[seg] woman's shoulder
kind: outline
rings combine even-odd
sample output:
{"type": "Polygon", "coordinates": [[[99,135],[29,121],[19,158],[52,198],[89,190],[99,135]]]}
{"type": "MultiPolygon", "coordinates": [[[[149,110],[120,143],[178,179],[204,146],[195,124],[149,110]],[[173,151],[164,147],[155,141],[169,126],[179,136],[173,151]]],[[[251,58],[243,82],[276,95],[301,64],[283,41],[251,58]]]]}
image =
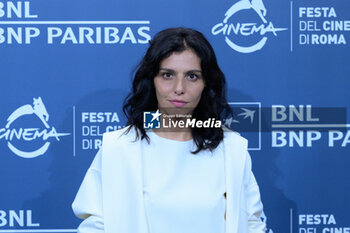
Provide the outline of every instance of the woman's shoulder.
{"type": "Polygon", "coordinates": [[[248,142],[248,140],[240,135],[241,134],[225,126],[222,126],[222,128],[224,135],[224,140],[229,140],[240,141],[246,143],[248,142]]]}
{"type": "Polygon", "coordinates": [[[113,155],[117,152],[120,154],[126,154],[137,147],[138,144],[134,142],[136,142],[135,137],[136,132],[134,128],[132,127],[125,127],[117,130],[104,133],[103,136],[101,148],[105,156],[112,153],[113,155]]]}
{"type": "Polygon", "coordinates": [[[114,131],[106,132],[103,135],[102,144],[102,148],[103,148],[107,151],[116,149],[117,148],[122,148],[127,147],[133,142],[135,142],[136,131],[135,131],[134,127],[131,127],[127,126],[125,127],[114,131]]]}

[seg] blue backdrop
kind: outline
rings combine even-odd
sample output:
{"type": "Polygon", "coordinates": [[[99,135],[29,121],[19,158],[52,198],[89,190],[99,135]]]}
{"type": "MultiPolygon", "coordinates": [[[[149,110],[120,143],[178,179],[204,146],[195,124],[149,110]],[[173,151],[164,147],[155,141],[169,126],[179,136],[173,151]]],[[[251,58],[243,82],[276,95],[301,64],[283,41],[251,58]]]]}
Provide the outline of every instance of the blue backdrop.
{"type": "Polygon", "coordinates": [[[86,171],[100,145],[103,132],[118,129],[126,123],[122,111],[122,101],[129,91],[133,72],[148,46],[148,41],[157,32],[165,28],[181,26],[194,28],[204,33],[215,49],[219,64],[226,76],[228,85],[228,99],[235,112],[235,119],[226,119],[226,125],[241,132],[249,141],[250,152],[253,160],[253,169],[260,186],[269,232],[282,233],[295,232],[350,233],[350,221],[347,215],[350,209],[349,154],[350,140],[349,119],[346,115],[346,110],[349,106],[350,36],[350,2],[345,0],[317,0],[280,1],[262,0],[188,1],[90,0],[12,1],[0,0],[0,184],[0,232],[75,232],[80,221],[72,213],[71,204],[86,171]],[[323,120],[331,115],[341,116],[344,121],[323,120]],[[320,113],[319,109],[326,110],[326,116],[320,113]],[[339,113],[334,107],[344,110],[339,113]]]}

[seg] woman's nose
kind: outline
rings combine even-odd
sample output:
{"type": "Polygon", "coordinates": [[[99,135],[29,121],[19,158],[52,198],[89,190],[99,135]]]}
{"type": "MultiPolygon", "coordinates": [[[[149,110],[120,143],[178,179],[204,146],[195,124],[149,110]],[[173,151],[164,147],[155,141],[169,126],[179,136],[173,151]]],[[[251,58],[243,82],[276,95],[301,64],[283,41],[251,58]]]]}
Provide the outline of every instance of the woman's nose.
{"type": "Polygon", "coordinates": [[[185,93],[185,79],[182,77],[177,77],[175,81],[175,94],[180,95],[185,93]]]}

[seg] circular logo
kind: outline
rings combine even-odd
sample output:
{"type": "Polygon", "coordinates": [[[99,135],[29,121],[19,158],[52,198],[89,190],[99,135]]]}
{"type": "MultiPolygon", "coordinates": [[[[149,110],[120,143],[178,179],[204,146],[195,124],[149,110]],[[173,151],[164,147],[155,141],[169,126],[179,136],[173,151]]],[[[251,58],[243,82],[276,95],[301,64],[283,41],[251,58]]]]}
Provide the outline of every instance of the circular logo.
{"type": "Polygon", "coordinates": [[[275,28],[271,22],[268,23],[265,17],[267,12],[262,0],[240,0],[229,8],[225,14],[225,17],[222,23],[216,24],[212,29],[212,34],[215,35],[221,34],[224,35],[225,41],[231,48],[238,52],[245,53],[250,53],[262,49],[266,42],[268,38],[266,34],[269,33],[273,33],[275,37],[278,31],[283,31],[288,29],[284,28],[275,28]],[[259,25],[256,22],[252,23],[228,23],[230,18],[239,12],[244,10],[253,10],[259,17],[261,21],[259,25]],[[244,37],[251,36],[258,33],[262,37],[254,44],[246,46],[240,45],[236,42],[231,39],[230,35],[242,36],[244,37]]]}
{"type": "Polygon", "coordinates": [[[0,137],[0,138],[4,137],[7,141],[7,144],[10,150],[15,154],[23,158],[34,158],[38,156],[43,155],[48,149],[50,145],[48,138],[53,137],[59,141],[59,137],[69,135],[69,133],[58,133],[54,127],[50,127],[48,123],[49,115],[44,104],[43,103],[41,97],[33,98],[33,106],[28,104],[22,106],[18,108],[8,117],[6,127],[0,130],[0,132],[4,132],[0,137]],[[11,124],[21,117],[25,116],[28,115],[34,115],[39,118],[44,126],[43,131],[38,128],[21,128],[17,129],[11,128],[11,124]],[[44,144],[37,149],[32,151],[25,151],[14,146],[11,142],[15,137],[19,140],[30,141],[36,140],[34,139],[43,138],[44,144]]]}

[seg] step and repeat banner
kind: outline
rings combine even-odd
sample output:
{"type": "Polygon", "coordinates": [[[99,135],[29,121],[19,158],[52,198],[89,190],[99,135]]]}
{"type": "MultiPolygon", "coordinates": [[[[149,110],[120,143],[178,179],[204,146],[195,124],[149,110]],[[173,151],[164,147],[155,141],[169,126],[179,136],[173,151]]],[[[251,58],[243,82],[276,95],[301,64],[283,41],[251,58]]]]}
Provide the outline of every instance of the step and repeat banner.
{"type": "Polygon", "coordinates": [[[87,169],[101,144],[102,133],[124,127],[126,120],[122,112],[123,100],[130,90],[133,72],[147,49],[149,40],[161,29],[181,26],[197,29],[207,37],[215,49],[219,64],[227,78],[227,96],[235,114],[233,118],[225,119],[224,124],[249,139],[249,149],[253,162],[253,170],[260,186],[269,233],[350,233],[350,160],[350,119],[346,114],[349,107],[350,67],[350,2],[346,0],[247,0],[193,1],[85,0],[39,0],[17,1],[0,0],[0,189],[0,232],[75,232],[80,222],[72,213],[71,204],[87,169]]]}

